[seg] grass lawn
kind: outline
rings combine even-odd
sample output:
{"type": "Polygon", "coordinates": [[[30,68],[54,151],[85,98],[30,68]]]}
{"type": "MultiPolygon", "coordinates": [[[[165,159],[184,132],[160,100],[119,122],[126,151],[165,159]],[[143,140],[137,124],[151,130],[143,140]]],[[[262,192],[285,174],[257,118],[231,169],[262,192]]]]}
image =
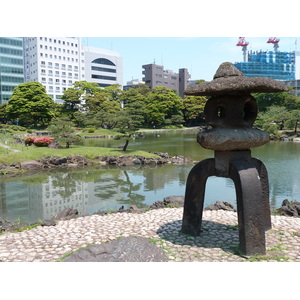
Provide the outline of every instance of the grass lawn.
{"type": "Polygon", "coordinates": [[[92,159],[96,156],[111,156],[138,155],[146,157],[157,157],[157,156],[144,151],[128,150],[124,152],[120,149],[113,148],[95,147],[73,146],[68,149],[50,149],[46,147],[35,147],[37,146],[24,147],[22,152],[22,145],[16,145],[10,148],[20,150],[20,152],[16,152],[8,151],[0,146],[0,164],[8,164],[24,162],[25,161],[38,160],[45,156],[62,157],[68,156],[75,155],[83,156],[89,159],[92,159]]]}
{"type": "MultiPolygon", "coordinates": [[[[28,147],[24,146],[25,145],[15,143],[14,137],[8,133],[0,132],[0,144],[4,145],[10,147],[10,149],[5,149],[0,145],[0,164],[9,164],[18,163],[26,161],[37,160],[47,156],[58,157],[62,157],[74,155],[83,156],[89,159],[92,159],[96,156],[109,156],[140,155],[148,158],[153,157],[157,157],[157,155],[148,153],[149,152],[127,149],[125,152],[120,149],[116,148],[93,147],[85,146],[73,145],[68,149],[50,149],[46,147],[37,147],[33,145],[28,147]],[[18,150],[18,152],[13,152],[13,150],[18,150]]],[[[77,133],[83,136],[111,136],[122,135],[121,133],[114,130],[100,128],[95,130],[93,133],[83,132],[79,129],[77,133]]],[[[25,139],[24,132],[13,131],[13,134],[19,136],[20,140],[25,139]]],[[[31,135],[31,136],[35,136],[34,131],[31,135]]]]}
{"type": "Polygon", "coordinates": [[[94,129],[96,130],[92,133],[78,131],[78,134],[82,136],[111,136],[122,135],[121,133],[111,129],[106,129],[101,128],[97,129],[94,129]]]}

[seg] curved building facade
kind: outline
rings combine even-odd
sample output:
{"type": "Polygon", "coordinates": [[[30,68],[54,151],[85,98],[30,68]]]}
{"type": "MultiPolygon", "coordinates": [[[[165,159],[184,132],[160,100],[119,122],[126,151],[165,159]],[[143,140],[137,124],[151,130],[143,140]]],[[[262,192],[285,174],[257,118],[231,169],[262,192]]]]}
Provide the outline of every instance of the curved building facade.
{"type": "Polygon", "coordinates": [[[85,55],[85,80],[88,82],[92,82],[96,83],[101,87],[106,87],[115,84],[123,85],[123,77],[122,59],[118,52],[109,50],[91,47],[83,46],[83,48],[85,55]]]}

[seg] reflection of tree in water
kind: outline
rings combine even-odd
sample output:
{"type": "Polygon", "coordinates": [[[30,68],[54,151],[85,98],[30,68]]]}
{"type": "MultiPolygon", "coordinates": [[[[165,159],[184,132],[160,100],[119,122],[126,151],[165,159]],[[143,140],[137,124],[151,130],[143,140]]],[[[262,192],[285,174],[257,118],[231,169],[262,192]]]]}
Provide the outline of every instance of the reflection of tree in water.
{"type": "Polygon", "coordinates": [[[139,191],[142,185],[142,183],[139,183],[133,184],[131,181],[127,171],[125,170],[123,170],[124,176],[125,174],[126,181],[123,181],[123,185],[121,186],[121,190],[125,193],[127,194],[127,199],[124,199],[122,202],[126,204],[133,204],[140,208],[146,207],[146,205],[142,203],[145,199],[145,196],[141,195],[135,192],[139,191]]]}
{"type": "Polygon", "coordinates": [[[52,178],[52,187],[56,189],[56,193],[62,197],[63,198],[68,198],[72,196],[76,191],[77,190],[76,188],[78,184],[77,180],[74,179],[74,174],[70,173],[66,173],[64,174],[57,175],[53,177],[52,178]]]}
{"type": "Polygon", "coordinates": [[[184,165],[180,166],[168,165],[163,166],[158,166],[153,169],[147,168],[143,169],[143,172],[145,187],[146,190],[155,190],[164,189],[165,185],[171,182],[175,181],[179,181],[179,185],[185,185],[188,174],[192,166],[188,166],[184,165]]]}
{"type": "Polygon", "coordinates": [[[123,169],[115,169],[113,173],[102,174],[95,182],[94,192],[96,197],[104,199],[111,199],[115,197],[115,199],[123,204],[127,204],[130,205],[134,204],[139,207],[143,207],[142,203],[145,199],[145,196],[135,193],[140,190],[142,183],[133,183],[129,175],[130,173],[123,169]]]}

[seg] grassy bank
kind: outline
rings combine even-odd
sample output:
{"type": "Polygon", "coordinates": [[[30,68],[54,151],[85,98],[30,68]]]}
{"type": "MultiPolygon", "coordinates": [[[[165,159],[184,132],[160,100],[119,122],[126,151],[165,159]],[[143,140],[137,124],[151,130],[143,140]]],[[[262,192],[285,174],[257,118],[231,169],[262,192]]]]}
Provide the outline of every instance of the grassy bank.
{"type": "MultiPolygon", "coordinates": [[[[83,156],[89,159],[92,159],[96,156],[113,156],[136,155],[144,156],[148,158],[153,157],[157,156],[144,151],[132,150],[129,149],[125,152],[120,149],[116,148],[96,147],[73,145],[68,149],[51,149],[46,147],[26,146],[20,143],[16,143],[16,137],[23,141],[25,138],[24,132],[17,132],[17,131],[12,134],[4,133],[0,133],[0,164],[14,164],[26,161],[37,160],[47,156],[64,157],[74,155],[83,156]]],[[[78,133],[83,136],[108,136],[121,135],[117,131],[105,129],[98,129],[91,133],[83,132],[78,129],[78,133]]],[[[33,132],[30,136],[35,136],[35,132],[33,132]]]]}
{"type": "Polygon", "coordinates": [[[83,156],[89,159],[92,159],[96,156],[111,156],[134,155],[138,155],[146,157],[156,157],[156,155],[143,151],[128,150],[125,152],[119,149],[113,148],[94,147],[74,146],[68,149],[52,149],[41,147],[32,146],[28,147],[23,147],[22,151],[22,145],[15,145],[12,149],[20,150],[17,152],[12,152],[12,150],[8,150],[0,147],[0,164],[9,164],[18,163],[26,161],[37,160],[42,159],[40,158],[48,156],[63,157],[67,156],[76,155],[83,156]]]}

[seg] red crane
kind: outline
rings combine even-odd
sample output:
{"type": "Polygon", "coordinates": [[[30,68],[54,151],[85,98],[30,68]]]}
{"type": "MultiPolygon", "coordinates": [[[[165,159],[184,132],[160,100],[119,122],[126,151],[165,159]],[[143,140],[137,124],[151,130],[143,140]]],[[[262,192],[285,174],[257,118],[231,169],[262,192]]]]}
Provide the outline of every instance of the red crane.
{"type": "Polygon", "coordinates": [[[238,44],[237,42],[236,46],[240,46],[242,47],[244,62],[246,62],[246,57],[247,47],[249,44],[250,43],[246,42],[245,37],[239,37],[238,44]]]}
{"type": "Polygon", "coordinates": [[[279,47],[278,42],[279,44],[280,39],[278,39],[275,37],[270,37],[268,41],[267,42],[267,43],[271,43],[274,44],[274,51],[277,51],[279,47]]]}
{"type": "Polygon", "coordinates": [[[235,45],[238,46],[243,46],[244,47],[248,45],[250,43],[246,42],[245,37],[239,37],[239,40],[237,44],[235,45]]]}

